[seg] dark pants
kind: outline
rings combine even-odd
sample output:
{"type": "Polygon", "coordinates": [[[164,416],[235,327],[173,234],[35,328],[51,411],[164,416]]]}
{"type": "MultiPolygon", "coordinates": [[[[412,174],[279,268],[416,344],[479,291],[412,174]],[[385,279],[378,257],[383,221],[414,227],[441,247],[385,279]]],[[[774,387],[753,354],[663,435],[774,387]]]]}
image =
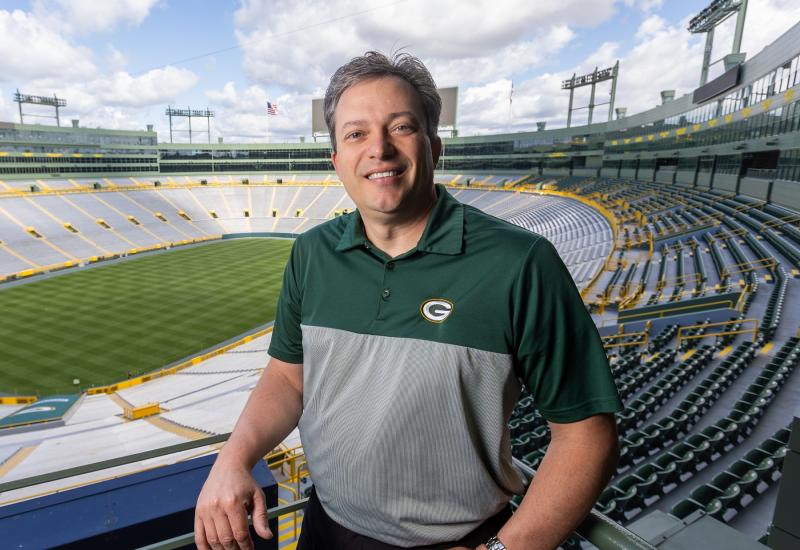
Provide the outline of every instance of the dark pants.
{"type": "MultiPolygon", "coordinates": [[[[305,510],[300,537],[296,550],[394,550],[400,548],[354,532],[338,524],[328,516],[318,499],[315,491],[312,491],[308,504],[305,510]]],[[[495,535],[511,516],[510,506],[506,506],[503,510],[490,518],[473,531],[459,541],[414,547],[418,550],[443,550],[457,546],[476,547],[495,535]]]]}

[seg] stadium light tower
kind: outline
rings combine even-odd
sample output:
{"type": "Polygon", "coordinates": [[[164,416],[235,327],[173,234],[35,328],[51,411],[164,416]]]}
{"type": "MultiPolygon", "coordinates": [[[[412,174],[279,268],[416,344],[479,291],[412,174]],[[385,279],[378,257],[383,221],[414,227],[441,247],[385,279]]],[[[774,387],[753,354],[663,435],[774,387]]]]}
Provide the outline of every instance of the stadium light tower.
{"type": "Polygon", "coordinates": [[[570,79],[562,81],[562,89],[570,89],[570,95],[568,111],[567,125],[568,129],[571,125],[572,112],[579,109],[588,108],[588,116],[587,125],[592,123],[594,108],[600,105],[609,105],[608,114],[608,121],[612,120],[614,109],[616,86],[619,69],[619,63],[618,59],[614,66],[601,70],[596,69],[591,73],[580,76],[573,75],[570,79]],[[579,87],[591,85],[590,99],[588,106],[573,108],[574,89],[579,87]],[[609,102],[595,103],[595,92],[597,83],[607,80],[612,80],[609,102]]]}
{"type": "Polygon", "coordinates": [[[23,111],[22,104],[28,104],[50,106],[55,108],[55,116],[47,115],[37,115],[28,113],[27,116],[47,118],[55,118],[58,126],[60,127],[59,107],[66,107],[66,99],[58,98],[54,93],[53,97],[43,96],[38,96],[23,94],[18,89],[14,95],[14,101],[18,103],[19,108],[20,124],[24,124],[23,111]]]}
{"type": "Polygon", "coordinates": [[[177,132],[186,130],[173,130],[172,119],[174,117],[187,117],[189,120],[189,126],[188,130],[189,138],[189,143],[192,143],[192,136],[193,132],[191,122],[191,118],[194,117],[206,118],[207,122],[207,129],[205,132],[201,130],[195,130],[194,133],[207,133],[209,145],[211,143],[210,134],[210,118],[214,117],[215,115],[214,111],[207,110],[185,109],[174,109],[169,105],[165,112],[169,119],[170,143],[173,143],[173,131],[177,132]]]}
{"type": "Polygon", "coordinates": [[[711,62],[714,32],[715,28],[736,12],[737,18],[731,54],[737,55],[741,53],[741,44],[748,0],[714,0],[696,16],[689,21],[688,31],[694,34],[706,33],[706,42],[700,80],[700,87],[707,83],[709,67],[716,62],[711,62]]]}

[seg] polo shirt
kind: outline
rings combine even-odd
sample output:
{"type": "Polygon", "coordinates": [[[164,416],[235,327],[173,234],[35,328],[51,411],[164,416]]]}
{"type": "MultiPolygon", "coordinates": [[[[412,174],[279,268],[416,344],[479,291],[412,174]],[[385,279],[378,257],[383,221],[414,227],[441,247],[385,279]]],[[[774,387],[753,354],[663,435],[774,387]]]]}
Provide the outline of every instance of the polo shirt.
{"type": "Polygon", "coordinates": [[[298,425],[309,467],[320,501],[330,517],[344,527],[387,543],[405,547],[458,540],[501,509],[513,495],[524,491],[523,479],[512,466],[508,421],[524,382],[544,418],[562,424],[622,408],[598,332],[557,250],[544,238],[461,203],[437,185],[437,199],[417,247],[392,259],[367,240],[358,210],[320,225],[296,238],[284,276],[269,353],[278,360],[303,364],[303,412],[298,425]]]}

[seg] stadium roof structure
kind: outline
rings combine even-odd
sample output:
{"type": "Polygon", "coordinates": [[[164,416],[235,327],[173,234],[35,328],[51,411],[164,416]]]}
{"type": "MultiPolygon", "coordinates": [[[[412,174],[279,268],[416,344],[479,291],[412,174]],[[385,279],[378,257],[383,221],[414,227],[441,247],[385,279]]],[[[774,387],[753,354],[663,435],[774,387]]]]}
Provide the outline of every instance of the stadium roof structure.
{"type": "Polygon", "coordinates": [[[701,69],[700,86],[706,84],[710,65],[713,46],[714,29],[734,13],[738,14],[730,56],[735,56],[737,64],[744,60],[740,56],[741,46],[747,7],[747,0],[712,0],[711,4],[705,8],[689,22],[688,29],[691,33],[706,33],[706,40],[702,65],[701,69]]]}
{"type": "Polygon", "coordinates": [[[743,4],[746,4],[746,0],[714,0],[697,15],[691,19],[688,26],[688,30],[693,33],[702,33],[709,32],[732,15],[738,12],[743,4]]]}

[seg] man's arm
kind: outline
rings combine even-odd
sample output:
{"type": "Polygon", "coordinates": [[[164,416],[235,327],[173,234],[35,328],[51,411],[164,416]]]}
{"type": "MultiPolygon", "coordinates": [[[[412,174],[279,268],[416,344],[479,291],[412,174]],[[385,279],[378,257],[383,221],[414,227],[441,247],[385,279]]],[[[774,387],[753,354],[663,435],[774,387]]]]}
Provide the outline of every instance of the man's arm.
{"type": "Polygon", "coordinates": [[[299,422],[303,407],[303,365],[288,363],[272,358],[249,398],[228,441],[220,452],[199,495],[195,518],[195,542],[200,550],[224,548],[252,548],[253,544],[248,530],[247,513],[252,510],[254,528],[261,537],[268,538],[272,536],[268,528],[265,498],[262,491],[252,476],[251,471],[257,461],[281,442],[299,422]]]}
{"type": "Polygon", "coordinates": [[[570,535],[586,516],[615,471],[618,459],[618,442],[614,414],[600,414],[572,423],[564,424],[550,423],[551,443],[518,510],[498,533],[498,538],[510,550],[554,549],[570,535]]]}

